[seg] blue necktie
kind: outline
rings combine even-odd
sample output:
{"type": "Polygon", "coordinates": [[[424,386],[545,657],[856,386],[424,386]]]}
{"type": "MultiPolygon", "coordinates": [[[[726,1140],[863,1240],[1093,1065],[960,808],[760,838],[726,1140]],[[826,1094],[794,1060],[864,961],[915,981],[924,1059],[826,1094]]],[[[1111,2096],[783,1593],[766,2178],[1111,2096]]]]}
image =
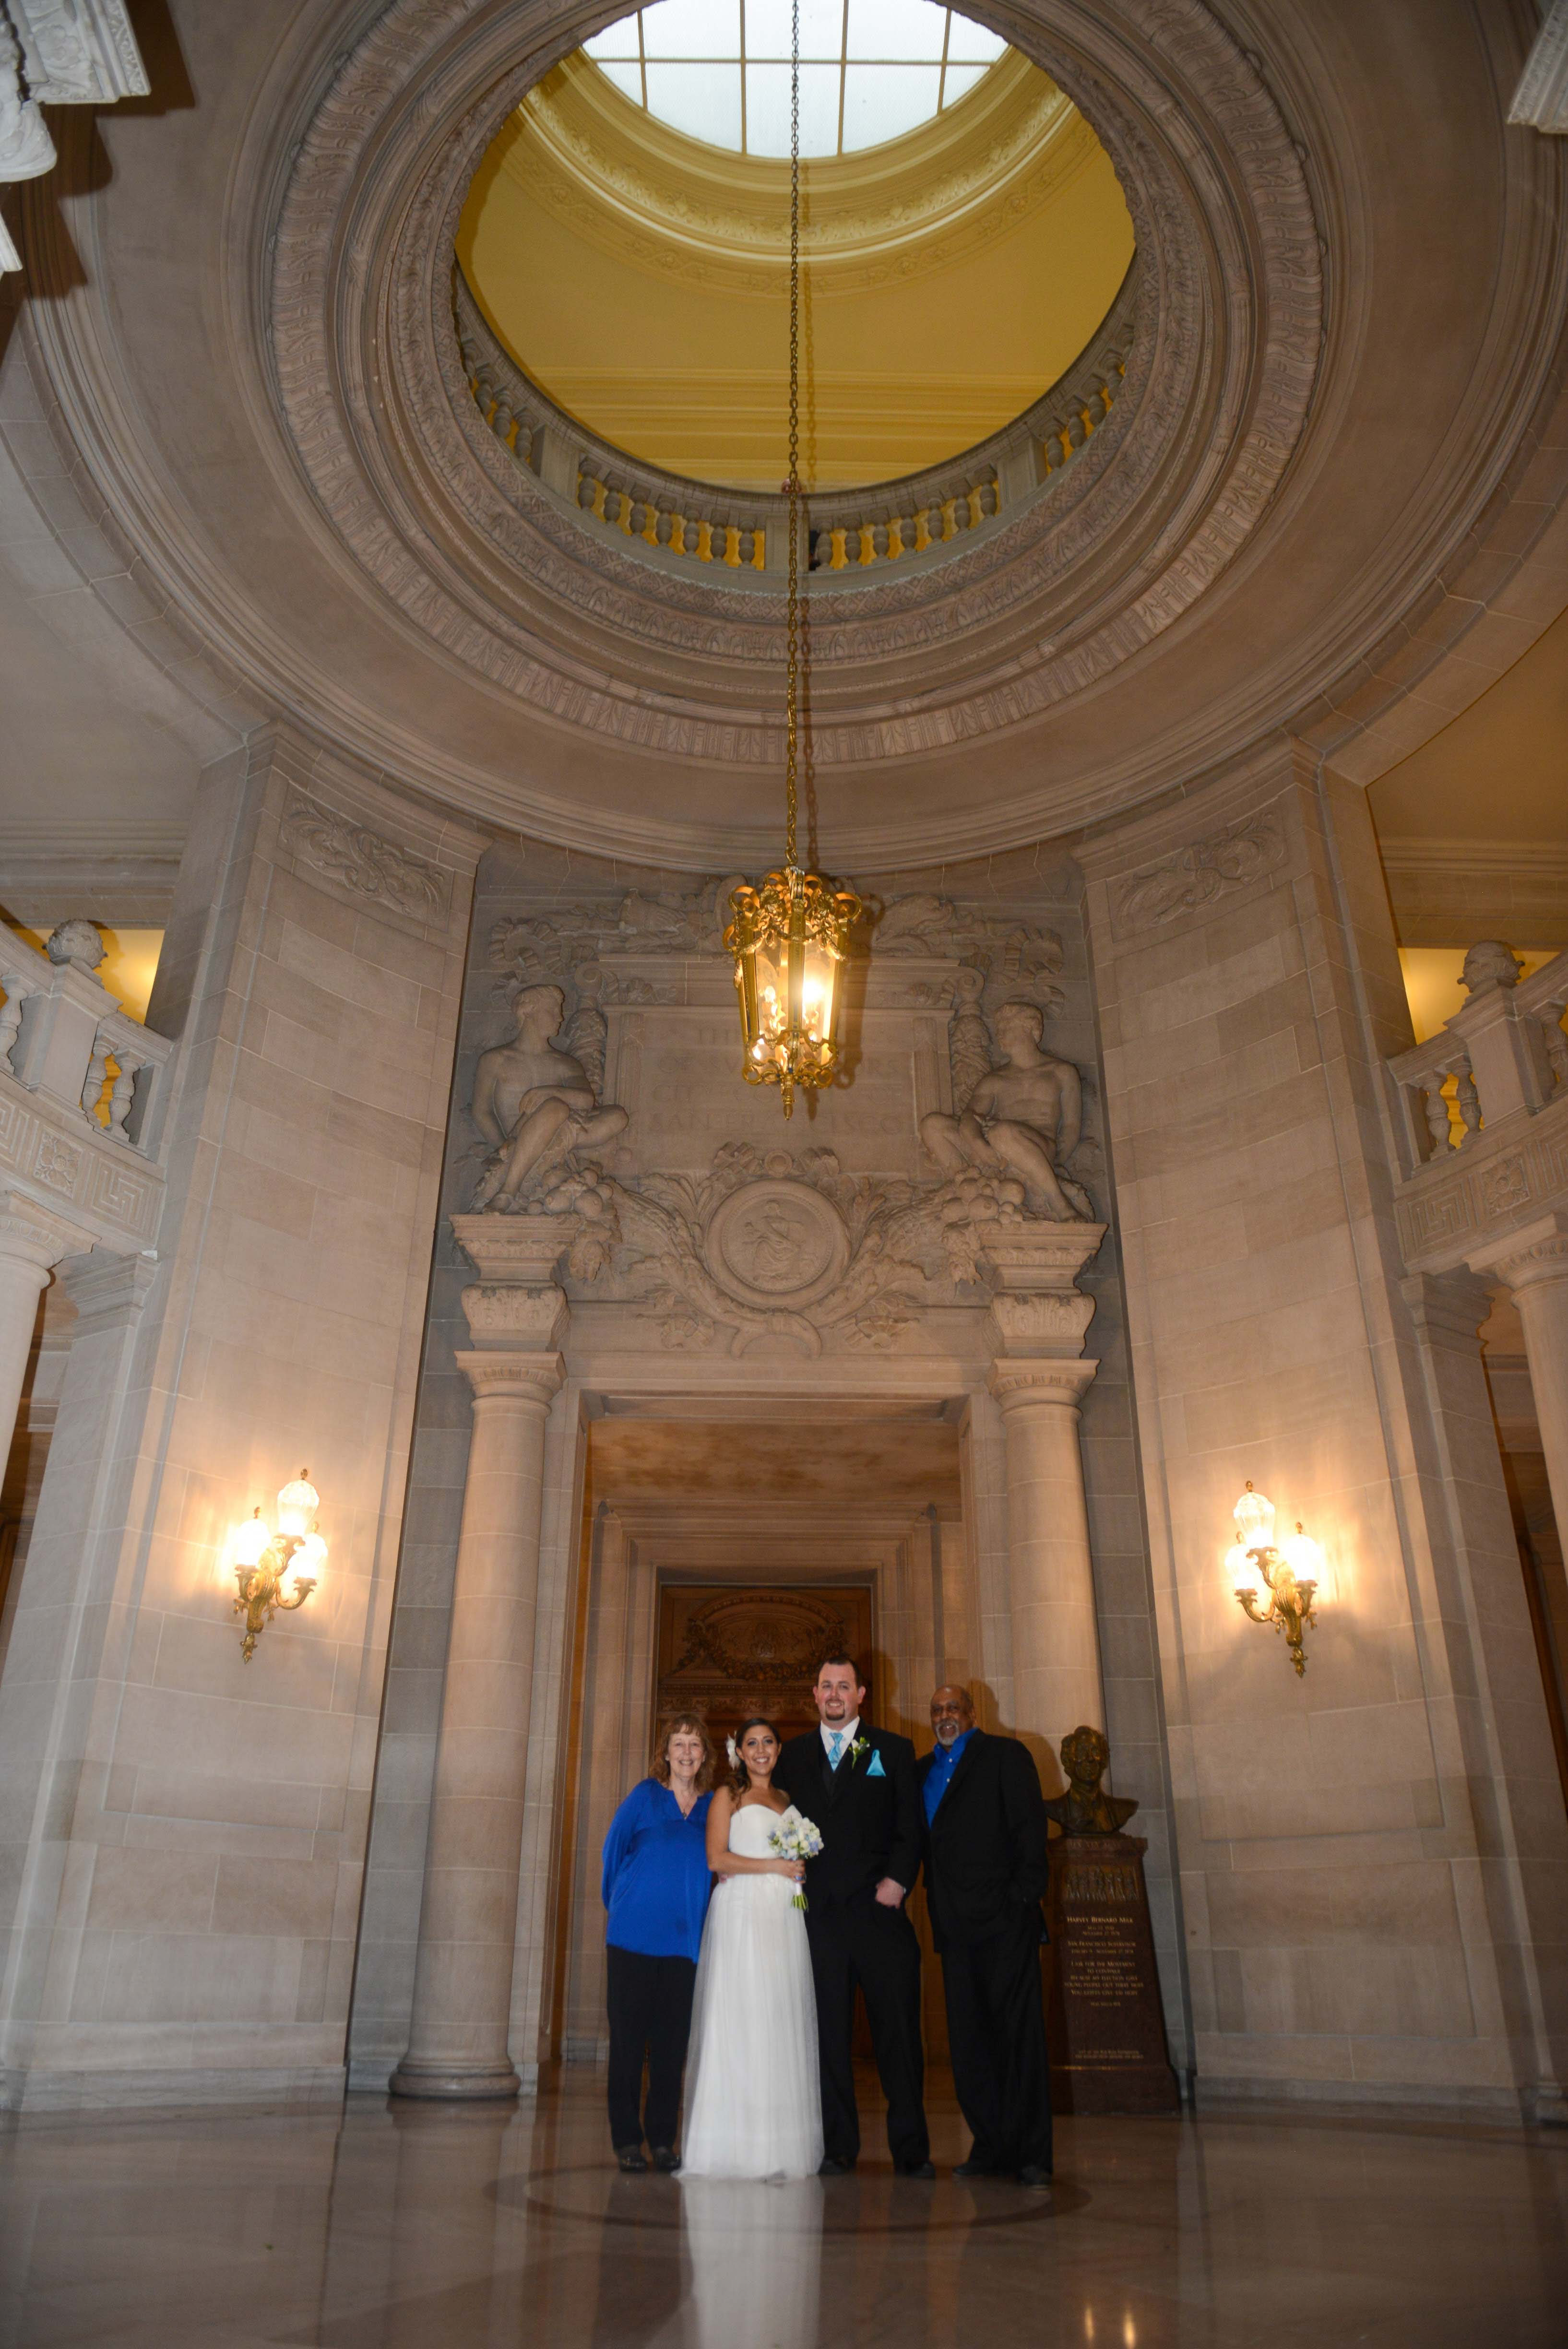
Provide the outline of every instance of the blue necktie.
{"type": "Polygon", "coordinates": [[[829,1757],[831,1768],[836,1771],[838,1764],[844,1740],[843,1733],[829,1732],[830,1748],[829,1757]]]}

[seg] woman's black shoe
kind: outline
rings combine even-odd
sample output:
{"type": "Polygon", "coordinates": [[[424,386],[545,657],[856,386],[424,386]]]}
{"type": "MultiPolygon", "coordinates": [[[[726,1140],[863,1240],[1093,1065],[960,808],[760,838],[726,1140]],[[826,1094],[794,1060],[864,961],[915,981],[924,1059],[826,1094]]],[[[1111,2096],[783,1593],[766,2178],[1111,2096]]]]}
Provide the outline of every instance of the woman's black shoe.
{"type": "Polygon", "coordinates": [[[672,2173],[680,2168],[680,2158],[671,2147],[662,2147],[652,2148],[651,2157],[653,2168],[659,2172],[672,2173]]]}
{"type": "Polygon", "coordinates": [[[615,2148],[619,2168],[626,2173],[646,2172],[649,2165],[639,2146],[631,2145],[615,2148]]]}

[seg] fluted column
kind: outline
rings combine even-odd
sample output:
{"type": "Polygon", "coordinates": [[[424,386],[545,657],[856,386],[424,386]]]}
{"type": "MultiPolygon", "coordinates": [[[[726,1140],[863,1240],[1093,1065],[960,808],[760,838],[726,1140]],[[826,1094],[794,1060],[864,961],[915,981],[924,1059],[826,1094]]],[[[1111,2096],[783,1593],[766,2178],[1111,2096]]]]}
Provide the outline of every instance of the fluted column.
{"type": "Polygon", "coordinates": [[[1081,1723],[1105,1727],[1096,1607],[1079,1433],[1079,1403],[1099,1367],[1096,1360],[1002,1359],[994,1363],[989,1381],[1003,1413],[1007,1468],[1011,1623],[1013,1656],[1013,1726],[1045,1743],[1054,1759],[1064,1736],[1081,1723]]]}
{"type": "Polygon", "coordinates": [[[1558,1526],[1568,1547],[1568,1212],[1558,1211],[1470,1260],[1506,1282],[1519,1308],[1552,1502],[1558,1526]]]}
{"type": "Polygon", "coordinates": [[[0,1472],[13,1439],[41,1292],[48,1282],[53,1266],[72,1249],[91,1246],[84,1237],[67,1235],[14,1195],[0,1195],[0,1472]]]}
{"type": "Polygon", "coordinates": [[[395,2094],[441,2097],[512,2096],[520,2085],[507,2044],[533,1672],[546,1418],[564,1375],[560,1354],[482,1350],[456,1356],[474,1389],[473,1423],[463,1502],[422,1901],[410,2045],[389,2085],[395,2094]]]}

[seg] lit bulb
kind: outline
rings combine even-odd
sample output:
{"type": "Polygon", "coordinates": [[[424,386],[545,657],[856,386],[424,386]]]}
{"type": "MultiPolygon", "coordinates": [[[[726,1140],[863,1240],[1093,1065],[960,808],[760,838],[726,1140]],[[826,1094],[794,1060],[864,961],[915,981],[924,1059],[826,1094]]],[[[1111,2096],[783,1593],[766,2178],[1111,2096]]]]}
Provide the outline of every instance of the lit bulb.
{"type": "Polygon", "coordinates": [[[1320,1547],[1313,1537],[1305,1536],[1302,1526],[1298,1522],[1295,1531],[1282,1545],[1282,1554],[1298,1583],[1321,1584],[1324,1578],[1324,1557],[1320,1547]]]}
{"type": "Polygon", "coordinates": [[[260,1519],[259,1509],[235,1531],[233,1545],[233,1554],[235,1564],[248,1568],[256,1566],[273,1538],[269,1527],[260,1519]]]}
{"type": "Polygon", "coordinates": [[[1264,1495],[1255,1492],[1249,1479],[1246,1489],[1235,1504],[1233,1515],[1243,1546],[1249,1548],[1263,1547],[1272,1544],[1275,1513],[1274,1505],[1264,1495]]]}
{"type": "Polygon", "coordinates": [[[1241,1542],[1238,1541],[1231,1547],[1226,1556],[1225,1568],[1232,1588],[1239,1595],[1247,1592],[1259,1596],[1263,1588],[1262,1578],[1257,1563],[1241,1542]]]}
{"type": "Polygon", "coordinates": [[[281,1487],[278,1495],[279,1531],[287,1536],[303,1536],[309,1530],[319,1505],[319,1494],[309,1482],[306,1472],[302,1471],[300,1477],[281,1487]]]}
{"type": "Polygon", "coordinates": [[[313,1530],[303,1537],[292,1558],[292,1571],[296,1578],[317,1578],[328,1554],[327,1542],[318,1532],[313,1530]]]}

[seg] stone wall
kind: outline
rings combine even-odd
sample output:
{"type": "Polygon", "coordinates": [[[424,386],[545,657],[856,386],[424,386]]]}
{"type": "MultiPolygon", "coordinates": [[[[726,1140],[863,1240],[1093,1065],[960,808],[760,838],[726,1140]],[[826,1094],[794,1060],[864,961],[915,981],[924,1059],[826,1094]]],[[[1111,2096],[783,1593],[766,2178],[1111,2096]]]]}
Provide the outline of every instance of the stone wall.
{"type": "Polygon", "coordinates": [[[1361,792],[1317,774],[1286,746],[1208,791],[1085,850],[1156,1577],[1200,2080],[1225,2088],[1560,2100],[1568,1842],[1476,1335],[1488,1306],[1478,1283],[1407,1283],[1394,1237],[1382,1057],[1409,1038],[1389,915],[1361,792]],[[1330,1565],[1303,1679],[1294,1678],[1277,1636],[1246,1620],[1221,1571],[1233,1501],[1249,1477],[1322,1542],[1330,1565]]]}
{"type": "Polygon", "coordinates": [[[166,1143],[170,1197],[155,1251],[65,1268],[78,1315],[58,1415],[0,1682],[1,1879],[6,1936],[0,2052],[7,2100],[19,2106],[338,2092],[387,1637],[476,838],[281,734],[206,773],[149,1020],[182,1043],[166,1143]],[[234,1525],[306,1464],[318,1487],[331,1557],[309,1604],[267,1628],[253,1662],[243,1662],[227,1543],[234,1525]]]}

